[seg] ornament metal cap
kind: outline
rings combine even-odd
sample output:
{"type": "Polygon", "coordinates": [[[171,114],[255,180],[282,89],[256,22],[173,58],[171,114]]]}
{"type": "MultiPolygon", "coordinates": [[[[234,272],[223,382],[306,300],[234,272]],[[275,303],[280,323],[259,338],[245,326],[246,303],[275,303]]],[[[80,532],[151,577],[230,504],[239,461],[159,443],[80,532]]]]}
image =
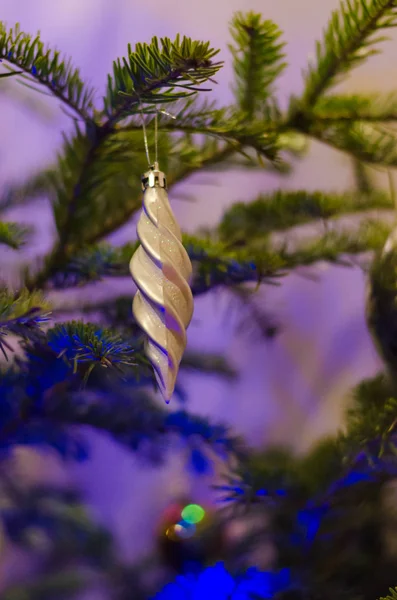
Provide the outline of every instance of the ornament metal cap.
{"type": "Polygon", "coordinates": [[[153,188],[158,187],[162,188],[167,189],[167,185],[165,173],[159,170],[158,162],[155,162],[153,166],[151,166],[149,170],[143,174],[141,179],[142,185],[142,190],[144,191],[148,188],[153,188]]]}

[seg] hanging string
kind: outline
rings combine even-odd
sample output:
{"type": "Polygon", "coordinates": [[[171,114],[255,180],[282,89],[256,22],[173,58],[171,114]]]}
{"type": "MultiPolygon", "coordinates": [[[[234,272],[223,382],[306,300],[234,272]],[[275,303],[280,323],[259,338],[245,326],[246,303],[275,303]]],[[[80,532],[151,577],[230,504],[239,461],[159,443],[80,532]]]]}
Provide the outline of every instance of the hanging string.
{"type": "Polygon", "coordinates": [[[150,167],[151,167],[150,155],[149,153],[148,140],[145,122],[142,104],[140,101],[140,109],[141,115],[142,125],[144,140],[144,144],[146,156],[149,168],[150,167]]]}
{"type": "Polygon", "coordinates": [[[158,111],[156,107],[155,118],[155,160],[156,166],[158,163],[158,111]]]}
{"type": "MultiPolygon", "coordinates": [[[[155,164],[158,169],[158,116],[159,112],[175,120],[176,120],[176,117],[164,110],[160,110],[156,107],[155,111],[154,128],[155,157],[155,164]]],[[[142,125],[143,134],[144,140],[144,144],[146,156],[149,167],[153,166],[152,165],[150,158],[147,131],[144,116],[143,107],[140,101],[140,110],[142,125]]]]}

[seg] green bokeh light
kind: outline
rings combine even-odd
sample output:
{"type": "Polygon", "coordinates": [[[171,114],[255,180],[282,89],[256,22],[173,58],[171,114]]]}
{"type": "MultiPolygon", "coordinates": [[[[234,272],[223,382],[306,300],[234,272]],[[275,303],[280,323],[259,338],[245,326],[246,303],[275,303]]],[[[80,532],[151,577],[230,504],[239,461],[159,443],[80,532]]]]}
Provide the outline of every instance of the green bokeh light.
{"type": "Polygon", "coordinates": [[[205,514],[205,510],[200,506],[196,504],[190,504],[185,506],[181,513],[182,519],[188,523],[195,524],[200,522],[204,518],[205,514]]]}

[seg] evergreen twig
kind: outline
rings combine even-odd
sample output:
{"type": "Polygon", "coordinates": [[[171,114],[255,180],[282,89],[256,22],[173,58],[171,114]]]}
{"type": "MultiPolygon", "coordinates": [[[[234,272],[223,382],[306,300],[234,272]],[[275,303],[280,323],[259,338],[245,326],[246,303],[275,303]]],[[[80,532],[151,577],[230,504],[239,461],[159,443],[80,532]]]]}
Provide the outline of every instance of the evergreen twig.
{"type": "Polygon", "coordinates": [[[340,4],[340,9],[333,12],[328,25],[325,31],[322,43],[317,42],[316,49],[316,64],[310,66],[306,74],[305,87],[299,106],[304,112],[314,106],[325,91],[337,82],[341,76],[360,64],[370,56],[380,52],[373,46],[381,41],[385,40],[384,36],[373,37],[378,31],[397,26],[397,6],[395,0],[343,0],[340,4]]]}
{"type": "Polygon", "coordinates": [[[7,30],[4,23],[0,22],[0,58],[22,70],[29,75],[26,81],[36,82],[47,87],[51,93],[73,110],[82,120],[90,120],[93,115],[93,105],[94,91],[82,82],[79,71],[72,66],[71,61],[62,59],[58,51],[52,51],[43,44],[38,36],[33,38],[21,31],[19,25],[7,30]]]}
{"type": "Polygon", "coordinates": [[[6,223],[0,221],[0,243],[9,247],[13,249],[19,249],[26,241],[26,237],[31,231],[29,227],[23,226],[16,223],[6,223]]]}
{"type": "Polygon", "coordinates": [[[279,41],[281,33],[276,25],[270,21],[263,21],[262,15],[252,12],[243,14],[238,12],[233,18],[230,29],[234,44],[228,45],[234,60],[234,70],[236,79],[235,94],[239,107],[248,121],[257,115],[261,111],[263,116],[263,107],[273,94],[272,84],[284,69],[286,65],[283,51],[284,43],[279,41]]]}

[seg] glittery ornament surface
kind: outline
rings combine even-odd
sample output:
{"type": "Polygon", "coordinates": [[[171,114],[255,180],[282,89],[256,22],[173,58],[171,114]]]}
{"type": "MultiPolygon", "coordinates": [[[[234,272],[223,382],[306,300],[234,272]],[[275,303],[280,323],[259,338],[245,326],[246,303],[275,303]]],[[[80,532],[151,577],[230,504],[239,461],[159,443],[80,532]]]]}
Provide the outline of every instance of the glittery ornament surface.
{"type": "Polygon", "coordinates": [[[157,170],[156,166],[143,177],[144,186],[143,209],[137,227],[137,231],[140,245],[130,261],[130,271],[138,289],[133,302],[133,310],[136,320],[147,336],[145,351],[154,369],[157,381],[164,399],[168,402],[173,392],[181,359],[186,346],[186,330],[191,320],[193,312],[193,299],[189,283],[192,271],[191,262],[181,242],[181,232],[173,214],[169,203],[164,174],[157,170]]]}

